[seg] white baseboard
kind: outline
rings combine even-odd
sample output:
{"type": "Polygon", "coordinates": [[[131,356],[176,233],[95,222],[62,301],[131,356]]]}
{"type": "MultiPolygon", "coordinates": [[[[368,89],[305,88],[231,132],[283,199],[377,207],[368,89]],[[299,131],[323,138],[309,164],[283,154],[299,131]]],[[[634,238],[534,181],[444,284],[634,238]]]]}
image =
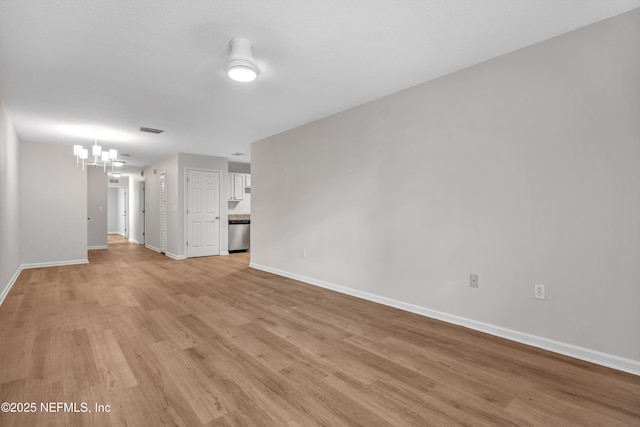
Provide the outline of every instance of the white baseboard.
{"type": "Polygon", "coordinates": [[[124,233],[118,232],[108,232],[109,235],[113,235],[114,234],[119,235],[125,237],[124,233]]]}
{"type": "Polygon", "coordinates": [[[229,254],[229,252],[227,251],[222,251],[221,254],[221,256],[228,256],[229,254]]]}
{"type": "Polygon", "coordinates": [[[83,259],[79,260],[75,260],[57,261],[52,262],[36,263],[22,264],[22,269],[28,269],[48,267],[63,266],[70,265],[87,264],[89,263],[88,259],[83,259]]]}
{"type": "Polygon", "coordinates": [[[0,305],[1,305],[17,280],[19,276],[23,269],[23,265],[19,266],[17,270],[10,280],[9,281],[0,295],[0,305]]]}
{"type": "Polygon", "coordinates": [[[87,250],[97,250],[108,249],[108,245],[101,245],[97,246],[88,246],[87,250]]]}
{"type": "MultiPolygon", "coordinates": [[[[177,255],[169,252],[165,252],[166,256],[175,260],[183,260],[187,258],[186,255],[177,255]]],[[[148,244],[145,244],[145,247],[156,252],[161,253],[162,253],[160,249],[148,244]]]]}
{"type": "Polygon", "coordinates": [[[183,260],[187,258],[186,255],[178,255],[168,252],[164,253],[169,257],[175,260],[183,260]]]}
{"type": "Polygon", "coordinates": [[[319,280],[277,269],[253,263],[250,263],[250,267],[324,288],[359,298],[439,320],[510,340],[575,358],[640,376],[640,361],[625,358],[529,334],[490,324],[434,310],[397,300],[319,280]]]}
{"type": "Polygon", "coordinates": [[[130,238],[129,237],[128,241],[135,244],[141,244],[140,242],[134,239],[130,238]]]}
{"type": "Polygon", "coordinates": [[[158,253],[161,253],[161,251],[160,249],[153,246],[145,243],[145,247],[148,249],[152,250],[158,253]]]}

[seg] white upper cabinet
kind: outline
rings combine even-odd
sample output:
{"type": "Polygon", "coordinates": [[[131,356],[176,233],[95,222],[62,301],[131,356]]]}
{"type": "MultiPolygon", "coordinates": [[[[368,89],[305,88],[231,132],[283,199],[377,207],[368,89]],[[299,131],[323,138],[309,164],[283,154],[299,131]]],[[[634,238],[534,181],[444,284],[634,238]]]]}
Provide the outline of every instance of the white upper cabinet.
{"type": "Polygon", "coordinates": [[[233,173],[229,173],[229,201],[244,200],[245,196],[245,188],[250,188],[251,181],[249,174],[233,173]]]}

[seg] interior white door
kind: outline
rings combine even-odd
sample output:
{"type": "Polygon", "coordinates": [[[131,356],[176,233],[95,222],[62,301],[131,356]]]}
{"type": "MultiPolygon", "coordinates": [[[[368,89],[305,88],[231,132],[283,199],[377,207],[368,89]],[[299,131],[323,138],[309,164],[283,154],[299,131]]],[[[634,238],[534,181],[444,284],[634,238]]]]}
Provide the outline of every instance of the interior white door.
{"type": "Polygon", "coordinates": [[[215,171],[187,170],[187,229],[187,257],[193,257],[219,255],[220,251],[220,173],[215,171]]]}

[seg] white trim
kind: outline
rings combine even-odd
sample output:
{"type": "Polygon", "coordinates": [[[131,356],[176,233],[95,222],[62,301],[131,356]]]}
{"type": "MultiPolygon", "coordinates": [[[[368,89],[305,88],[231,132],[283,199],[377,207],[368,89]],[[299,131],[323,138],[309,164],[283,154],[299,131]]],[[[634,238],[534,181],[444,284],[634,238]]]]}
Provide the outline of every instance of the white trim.
{"type": "Polygon", "coordinates": [[[134,239],[130,238],[129,237],[128,241],[135,244],[141,244],[140,242],[134,239]]]}
{"type": "Polygon", "coordinates": [[[222,251],[220,255],[223,256],[228,256],[229,254],[228,250],[226,251],[222,251]]]}
{"type": "Polygon", "coordinates": [[[145,243],[145,247],[148,249],[149,249],[158,253],[162,253],[160,249],[151,245],[147,243],[145,243]]]}
{"type": "Polygon", "coordinates": [[[0,306],[4,301],[4,300],[10,291],[17,280],[19,276],[23,269],[23,265],[20,265],[15,273],[9,281],[7,285],[0,295],[0,306]]]}
{"type": "Polygon", "coordinates": [[[160,241],[161,248],[157,252],[163,253],[162,243],[163,239],[163,224],[164,226],[164,252],[166,253],[168,246],[168,234],[169,230],[168,223],[168,214],[169,210],[168,205],[167,174],[166,168],[158,174],[158,188],[159,192],[158,197],[159,205],[159,209],[160,241]],[[164,203],[164,222],[163,219],[163,201],[164,203]],[[163,185],[164,183],[164,200],[163,197],[163,185]],[[164,174],[164,178],[161,178],[164,174]]]}
{"type": "Polygon", "coordinates": [[[108,249],[108,245],[102,245],[98,246],[88,246],[87,250],[95,250],[108,249]]]}
{"type": "Polygon", "coordinates": [[[166,252],[165,255],[175,260],[183,260],[187,258],[186,255],[178,255],[168,252],[166,252]]]}
{"type": "Polygon", "coordinates": [[[48,267],[65,266],[70,265],[87,264],[89,263],[88,259],[83,259],[79,260],[75,260],[59,261],[50,262],[36,263],[22,264],[22,269],[28,269],[48,267]]]}
{"type": "MultiPolygon", "coordinates": [[[[171,253],[167,251],[165,254],[166,256],[175,260],[182,260],[186,259],[186,255],[178,255],[171,253]]],[[[145,243],[145,247],[156,252],[161,253],[162,253],[160,249],[145,243]]]]}
{"type": "Polygon", "coordinates": [[[640,361],[625,358],[553,340],[474,320],[438,311],[393,299],[319,280],[277,269],[253,263],[249,263],[250,267],[338,292],[399,309],[464,327],[528,345],[575,358],[640,376],[640,361]]]}
{"type": "Polygon", "coordinates": [[[125,237],[124,233],[118,232],[108,232],[109,235],[117,234],[118,235],[125,237]]]}

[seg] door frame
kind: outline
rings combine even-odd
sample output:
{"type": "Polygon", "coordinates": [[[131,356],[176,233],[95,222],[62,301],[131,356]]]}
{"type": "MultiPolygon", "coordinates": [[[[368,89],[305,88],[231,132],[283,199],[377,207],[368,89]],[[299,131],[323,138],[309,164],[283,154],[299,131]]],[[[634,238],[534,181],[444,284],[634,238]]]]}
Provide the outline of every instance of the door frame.
{"type": "Polygon", "coordinates": [[[129,240],[129,188],[127,187],[120,187],[123,188],[124,202],[124,214],[123,212],[124,220],[124,228],[123,232],[124,236],[127,241],[129,240]]]}
{"type": "MultiPolygon", "coordinates": [[[[129,240],[130,223],[129,202],[129,186],[127,180],[127,185],[119,184],[112,184],[108,182],[107,187],[107,194],[111,188],[119,190],[121,189],[124,190],[124,207],[125,211],[124,226],[122,234],[118,232],[110,233],[108,228],[109,210],[110,205],[108,199],[110,198],[107,196],[107,236],[110,234],[118,234],[122,236],[127,240],[129,240]]],[[[120,190],[116,195],[116,199],[119,206],[120,190]]],[[[122,212],[116,212],[118,219],[122,213],[122,212]]]]}
{"type": "Polygon", "coordinates": [[[159,234],[160,238],[159,243],[159,252],[167,256],[168,246],[168,211],[169,213],[168,204],[167,179],[167,170],[162,170],[158,175],[158,190],[159,222],[159,234]],[[163,196],[161,180],[164,179],[164,194],[165,198],[164,203],[164,210],[165,246],[163,249],[162,245],[162,236],[163,220],[162,222],[163,214],[163,205],[162,194],[163,196]],[[165,178],[162,178],[163,174],[165,178]]]}
{"type": "Polygon", "coordinates": [[[222,204],[227,200],[222,197],[222,193],[224,184],[224,172],[220,170],[194,167],[184,167],[183,174],[184,192],[183,190],[184,198],[183,203],[184,209],[182,210],[183,216],[183,251],[185,258],[189,258],[187,243],[188,233],[188,216],[187,212],[188,206],[188,175],[189,171],[213,172],[218,174],[220,187],[218,193],[220,212],[220,216],[218,235],[218,256],[228,254],[228,250],[223,252],[222,248],[223,236],[223,223],[227,220],[226,215],[223,215],[223,209],[226,214],[222,204]]]}
{"type": "Polygon", "coordinates": [[[145,219],[146,211],[146,184],[145,180],[139,181],[139,193],[138,198],[139,202],[138,206],[139,222],[140,229],[142,230],[140,235],[142,239],[137,243],[145,245],[146,239],[146,217],[145,219]]]}

